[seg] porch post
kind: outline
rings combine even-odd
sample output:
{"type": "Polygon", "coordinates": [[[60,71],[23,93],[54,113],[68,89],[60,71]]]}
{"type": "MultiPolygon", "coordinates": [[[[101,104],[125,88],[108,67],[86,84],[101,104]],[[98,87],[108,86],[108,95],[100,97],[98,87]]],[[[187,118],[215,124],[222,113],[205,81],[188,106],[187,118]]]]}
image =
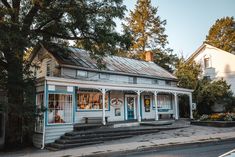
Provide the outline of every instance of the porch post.
{"type": "Polygon", "coordinates": [[[156,91],[154,91],[154,95],[155,105],[155,120],[158,121],[159,120],[158,109],[157,95],[159,93],[156,91]]]}
{"type": "Polygon", "coordinates": [[[189,98],[190,112],[190,119],[193,119],[193,115],[192,106],[192,93],[189,94],[189,98]]]}
{"type": "Polygon", "coordinates": [[[177,121],[179,117],[178,116],[178,106],[177,93],[174,93],[174,97],[175,105],[175,118],[177,121]]]}
{"type": "Polygon", "coordinates": [[[105,125],[106,125],[105,114],[105,94],[106,92],[104,88],[102,88],[102,124],[105,125]]]}
{"type": "Polygon", "coordinates": [[[138,100],[137,105],[137,116],[138,122],[141,122],[140,107],[141,103],[140,102],[140,93],[142,92],[138,91],[137,92],[137,102],[138,100]]]}

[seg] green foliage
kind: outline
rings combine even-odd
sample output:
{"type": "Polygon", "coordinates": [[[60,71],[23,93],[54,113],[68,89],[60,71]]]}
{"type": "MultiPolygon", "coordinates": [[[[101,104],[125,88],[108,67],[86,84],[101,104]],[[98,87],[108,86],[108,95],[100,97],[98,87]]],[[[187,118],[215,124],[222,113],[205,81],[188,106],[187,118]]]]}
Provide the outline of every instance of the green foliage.
{"type": "Polygon", "coordinates": [[[197,103],[197,109],[200,115],[201,114],[208,114],[212,113],[212,108],[211,108],[215,103],[223,105],[222,104],[229,106],[232,104],[233,97],[233,94],[230,89],[230,85],[227,84],[225,80],[211,81],[213,82],[211,82],[207,80],[200,80],[197,86],[195,91],[195,95],[197,103]]]}
{"type": "Polygon", "coordinates": [[[168,43],[167,39],[167,35],[165,34],[165,30],[166,20],[161,20],[159,16],[157,14],[158,9],[157,8],[152,6],[151,4],[151,0],[138,0],[136,5],[134,11],[131,11],[130,15],[127,19],[127,25],[123,24],[124,29],[128,34],[131,41],[129,56],[133,58],[140,59],[145,59],[145,53],[147,50],[151,50],[154,54],[154,62],[158,64],[167,70],[171,72],[172,72],[174,67],[173,67],[178,59],[176,55],[172,54],[172,49],[166,47],[168,43]]]}
{"type": "Polygon", "coordinates": [[[179,87],[193,89],[195,89],[197,85],[199,78],[199,77],[201,73],[201,69],[200,65],[195,63],[194,61],[192,62],[187,63],[182,57],[178,62],[176,66],[176,69],[175,74],[178,79],[178,83],[179,87]]]}
{"type": "Polygon", "coordinates": [[[210,28],[209,33],[206,37],[206,43],[207,43],[221,49],[231,53],[231,52],[235,52],[235,24],[234,17],[223,17],[225,18],[217,19],[214,25],[210,28]]]}
{"type": "Polygon", "coordinates": [[[83,47],[91,52],[92,56],[96,57],[99,62],[102,62],[102,56],[115,50],[118,45],[126,45],[120,35],[114,31],[116,24],[115,26],[114,18],[122,18],[124,14],[125,6],[122,5],[122,0],[101,0],[97,1],[89,0],[69,0],[65,1],[59,0],[16,0],[12,1],[8,0],[2,0],[0,3],[0,82],[0,87],[6,89],[8,100],[7,111],[8,119],[6,131],[8,144],[20,144],[24,142],[26,136],[31,129],[34,121],[30,119],[34,103],[30,100],[35,98],[32,91],[29,93],[28,89],[33,89],[34,79],[30,70],[30,62],[25,62],[24,57],[24,52],[28,49],[26,48],[34,47],[38,42],[43,43],[53,42],[67,44],[67,40],[74,40],[82,43],[83,47]]]}

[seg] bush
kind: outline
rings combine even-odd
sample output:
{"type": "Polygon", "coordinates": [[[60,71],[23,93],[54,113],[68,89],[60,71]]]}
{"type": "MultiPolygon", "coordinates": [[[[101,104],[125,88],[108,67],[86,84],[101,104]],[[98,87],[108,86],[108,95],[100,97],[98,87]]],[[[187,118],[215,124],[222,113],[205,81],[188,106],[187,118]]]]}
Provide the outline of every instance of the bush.
{"type": "Polygon", "coordinates": [[[199,118],[199,121],[235,121],[235,113],[215,113],[213,114],[208,115],[204,114],[199,118]]]}

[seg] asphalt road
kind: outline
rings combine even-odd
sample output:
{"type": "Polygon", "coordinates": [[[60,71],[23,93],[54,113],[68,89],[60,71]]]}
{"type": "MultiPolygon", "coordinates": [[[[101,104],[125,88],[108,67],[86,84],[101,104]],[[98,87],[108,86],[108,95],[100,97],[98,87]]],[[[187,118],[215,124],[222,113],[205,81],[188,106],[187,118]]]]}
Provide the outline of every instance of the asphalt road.
{"type": "Polygon", "coordinates": [[[127,154],[113,155],[116,157],[217,157],[233,149],[235,149],[235,141],[229,141],[225,142],[216,142],[204,144],[193,144],[185,146],[175,146],[168,148],[159,149],[151,150],[140,152],[135,152],[127,154]]]}

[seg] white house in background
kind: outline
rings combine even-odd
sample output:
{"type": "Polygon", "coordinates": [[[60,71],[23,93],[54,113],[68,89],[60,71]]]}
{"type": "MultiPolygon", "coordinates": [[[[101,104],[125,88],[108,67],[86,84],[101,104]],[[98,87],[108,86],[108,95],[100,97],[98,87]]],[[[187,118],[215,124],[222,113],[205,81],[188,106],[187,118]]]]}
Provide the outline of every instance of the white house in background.
{"type": "Polygon", "coordinates": [[[177,78],[173,75],[151,61],[151,53],[147,53],[146,61],[142,61],[138,60],[115,56],[107,56],[102,59],[106,64],[106,69],[99,69],[95,60],[91,58],[88,52],[81,49],[53,44],[49,44],[38,47],[31,57],[32,62],[38,64],[40,68],[35,69],[35,73],[37,80],[36,90],[37,94],[36,96],[37,120],[35,128],[35,134],[33,140],[35,146],[44,148],[44,144],[53,142],[66,132],[73,130],[73,125],[79,123],[85,123],[95,119],[99,120],[104,126],[107,122],[118,121],[139,121],[149,119],[158,120],[164,115],[169,115],[170,118],[178,119],[179,117],[177,96],[181,94],[185,94],[189,96],[190,106],[190,118],[193,118],[192,111],[192,90],[177,87],[177,78]],[[39,112],[43,105],[46,109],[45,112],[39,112]]]}
{"type": "Polygon", "coordinates": [[[193,60],[197,63],[201,65],[202,69],[202,76],[212,80],[220,79],[223,78],[227,83],[231,85],[231,89],[235,95],[235,55],[233,54],[220,49],[205,43],[203,43],[187,60],[188,62],[193,60]]]}

